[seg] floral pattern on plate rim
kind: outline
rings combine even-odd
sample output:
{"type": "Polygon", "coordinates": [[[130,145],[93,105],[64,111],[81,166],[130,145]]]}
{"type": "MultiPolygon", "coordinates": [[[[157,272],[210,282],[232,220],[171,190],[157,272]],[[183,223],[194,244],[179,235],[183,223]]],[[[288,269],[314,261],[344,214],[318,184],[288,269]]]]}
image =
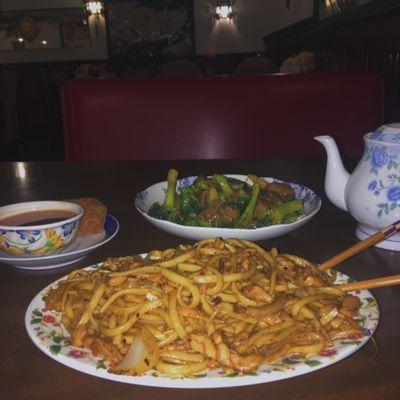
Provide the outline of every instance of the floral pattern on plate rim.
{"type": "MultiPolygon", "coordinates": [[[[288,357],[269,365],[264,365],[254,372],[245,374],[237,373],[226,373],[220,369],[209,371],[205,373],[197,374],[190,378],[176,377],[166,377],[154,370],[148,372],[144,376],[163,379],[164,383],[149,385],[151,386],[172,387],[179,387],[179,385],[165,385],[165,380],[176,381],[191,381],[184,387],[191,387],[190,382],[204,378],[218,379],[231,378],[258,377],[262,379],[248,384],[262,383],[291,377],[311,372],[332,364],[348,356],[363,346],[372,336],[377,327],[379,319],[379,310],[376,300],[368,290],[354,292],[360,298],[362,303],[360,311],[361,317],[359,322],[363,327],[363,337],[350,337],[336,340],[332,347],[323,349],[319,354],[308,358],[297,356],[288,357]],[[269,376],[277,372],[279,376],[269,380],[269,376]]],[[[120,375],[115,375],[107,372],[108,362],[89,350],[70,346],[69,334],[60,322],[61,313],[45,309],[44,304],[47,293],[60,281],[56,281],[41,291],[32,301],[27,311],[26,318],[27,330],[35,344],[43,350],[46,354],[67,365],[64,358],[79,361],[79,368],[71,367],[96,376],[100,376],[98,371],[103,370],[101,377],[113,380],[119,380],[120,375]]],[[[350,283],[355,281],[346,275],[339,272],[336,283],[350,283]]],[[[141,376],[133,376],[122,381],[129,383],[141,384],[140,380],[141,376]],[[128,382],[131,377],[132,382],[128,382]]],[[[214,387],[237,386],[241,386],[240,380],[233,384],[218,384],[214,387]]],[[[84,269],[90,270],[100,267],[101,263],[84,269]]]]}

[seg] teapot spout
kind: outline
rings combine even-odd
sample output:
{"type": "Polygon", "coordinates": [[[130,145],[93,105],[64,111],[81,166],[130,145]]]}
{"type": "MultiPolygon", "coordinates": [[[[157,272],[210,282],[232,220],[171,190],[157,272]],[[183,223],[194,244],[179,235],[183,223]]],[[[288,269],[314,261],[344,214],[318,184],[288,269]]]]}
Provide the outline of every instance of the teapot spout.
{"type": "Polygon", "coordinates": [[[333,138],[327,135],[315,136],[314,139],[321,143],[324,147],[327,153],[327,163],[325,179],[325,192],[330,201],[338,207],[348,212],[345,199],[345,189],[349,178],[349,174],[344,167],[340,155],[338,148],[333,138]]]}

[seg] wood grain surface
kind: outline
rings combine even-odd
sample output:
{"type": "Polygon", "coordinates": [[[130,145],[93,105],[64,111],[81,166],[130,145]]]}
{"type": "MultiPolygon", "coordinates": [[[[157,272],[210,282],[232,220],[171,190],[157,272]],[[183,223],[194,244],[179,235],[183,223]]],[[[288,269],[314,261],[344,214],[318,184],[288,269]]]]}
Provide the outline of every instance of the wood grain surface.
{"type": "MultiPolygon", "coordinates": [[[[400,348],[398,339],[400,328],[400,287],[387,287],[373,290],[381,309],[381,320],[375,338],[380,353],[374,358],[376,349],[371,341],[353,355],[329,367],[298,377],[265,384],[224,389],[183,390],[144,387],[108,381],[81,373],[56,362],[39,351],[28,338],[24,325],[25,310],[31,300],[43,287],[78,267],[84,267],[110,256],[121,256],[146,252],[151,249],[172,247],[188,241],[163,232],[146,222],[137,212],[133,203],[135,194],[154,183],[165,180],[168,168],[175,167],[184,176],[218,173],[257,174],[305,184],[321,196],[323,204],[319,214],[303,227],[289,234],[259,243],[266,248],[275,246],[281,251],[292,253],[320,263],[356,243],[355,232],[356,223],[351,216],[335,207],[329,202],[323,192],[325,160],[321,159],[299,159],[293,160],[277,159],[259,160],[189,161],[139,161],[99,163],[0,163],[0,206],[15,202],[35,200],[53,200],[91,196],[102,200],[108,207],[110,213],[118,219],[121,225],[120,232],[113,240],[90,255],[77,265],[48,271],[26,272],[0,263],[0,337],[1,341],[0,370],[0,399],[66,400],[97,399],[173,400],[192,399],[280,399],[313,400],[360,399],[365,400],[400,399],[400,348]],[[20,176],[21,167],[25,169],[25,177],[20,176]]],[[[358,280],[398,274],[400,270],[400,254],[372,247],[335,267],[358,280]]]]}

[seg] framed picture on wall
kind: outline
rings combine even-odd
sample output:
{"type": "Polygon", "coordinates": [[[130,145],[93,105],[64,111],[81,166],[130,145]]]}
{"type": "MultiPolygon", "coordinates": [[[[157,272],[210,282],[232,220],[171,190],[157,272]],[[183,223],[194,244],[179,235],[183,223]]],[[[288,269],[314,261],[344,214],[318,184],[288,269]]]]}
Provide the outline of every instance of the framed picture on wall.
{"type": "Polygon", "coordinates": [[[322,19],[337,15],[347,11],[353,9],[359,5],[359,0],[316,0],[318,11],[317,9],[319,19],[322,19]]]}
{"type": "Polygon", "coordinates": [[[389,13],[400,8],[400,0],[314,0],[314,14],[316,19],[319,23],[317,27],[326,27],[353,22],[372,17],[382,14],[389,13]]]}
{"type": "Polygon", "coordinates": [[[161,0],[108,0],[106,10],[108,30],[109,52],[111,57],[120,57],[133,64],[140,64],[152,62],[161,62],[166,59],[188,57],[195,55],[194,54],[193,0],[171,0],[167,1],[161,0]]]}
{"type": "Polygon", "coordinates": [[[78,0],[36,0],[32,3],[25,0],[2,0],[0,16],[0,61],[6,63],[15,63],[103,59],[107,58],[107,44],[104,17],[95,18],[86,14],[82,1],[78,0]]]}

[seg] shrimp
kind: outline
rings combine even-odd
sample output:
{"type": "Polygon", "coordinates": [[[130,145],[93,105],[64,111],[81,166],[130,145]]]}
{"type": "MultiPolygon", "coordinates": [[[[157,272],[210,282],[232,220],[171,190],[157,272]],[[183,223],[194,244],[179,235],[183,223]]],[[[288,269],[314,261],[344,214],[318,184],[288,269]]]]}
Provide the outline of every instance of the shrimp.
{"type": "Polygon", "coordinates": [[[160,284],[161,286],[167,283],[168,281],[168,279],[163,276],[159,274],[156,274],[148,273],[146,274],[142,274],[138,275],[138,278],[142,279],[146,279],[154,283],[160,284]]]}
{"type": "Polygon", "coordinates": [[[117,276],[110,278],[110,279],[108,283],[111,287],[120,286],[126,281],[127,277],[128,276],[117,276]]]}
{"type": "Polygon", "coordinates": [[[120,257],[114,258],[110,257],[105,260],[102,265],[103,270],[104,269],[108,269],[111,271],[123,271],[134,268],[140,266],[144,264],[143,260],[137,257],[132,256],[130,257],[120,257]]]}
{"type": "Polygon", "coordinates": [[[257,253],[255,249],[243,249],[238,251],[238,257],[237,261],[238,265],[240,271],[247,271],[251,268],[252,264],[249,257],[257,253]]]}
{"type": "Polygon", "coordinates": [[[298,268],[294,262],[283,255],[278,255],[276,258],[277,262],[278,260],[277,268],[291,278],[295,278],[298,272],[298,268]]]}
{"type": "Polygon", "coordinates": [[[350,295],[345,295],[342,300],[342,304],[340,310],[342,313],[346,315],[351,316],[355,315],[358,311],[361,305],[360,299],[357,297],[350,295]]]}
{"type": "Polygon", "coordinates": [[[68,283],[60,283],[58,287],[55,289],[51,290],[47,296],[46,301],[46,308],[50,310],[61,311],[62,311],[62,301],[65,291],[68,287],[68,283]]]}
{"type": "Polygon", "coordinates": [[[121,353],[118,349],[109,339],[100,337],[95,335],[88,335],[88,324],[81,324],[76,327],[71,336],[71,342],[72,346],[79,347],[88,347],[92,350],[94,354],[99,354],[112,363],[117,363],[121,361],[122,357],[121,353]]]}
{"type": "Polygon", "coordinates": [[[232,368],[241,372],[249,372],[254,371],[259,367],[262,362],[262,358],[259,354],[242,355],[231,349],[223,342],[222,335],[218,332],[214,332],[211,340],[207,335],[191,334],[191,345],[193,349],[210,358],[216,360],[219,364],[228,368],[232,368]]]}
{"type": "Polygon", "coordinates": [[[262,364],[262,358],[259,354],[242,355],[232,350],[224,343],[221,335],[218,331],[213,334],[213,339],[216,344],[216,358],[219,363],[229,368],[233,368],[238,371],[243,372],[249,372],[254,371],[262,364]]]}
{"type": "Polygon", "coordinates": [[[260,302],[269,304],[273,302],[273,297],[267,293],[264,289],[257,285],[248,285],[250,286],[246,286],[243,290],[244,294],[253,299],[260,302]]]}
{"type": "Polygon", "coordinates": [[[83,344],[91,349],[94,354],[100,354],[106,359],[113,364],[117,364],[121,361],[123,357],[120,352],[118,348],[109,340],[105,338],[102,338],[98,336],[89,336],[83,340],[83,344]]]}
{"type": "Polygon", "coordinates": [[[305,271],[303,271],[298,275],[298,280],[305,286],[325,286],[326,282],[321,278],[315,275],[312,275],[305,271]]]}

